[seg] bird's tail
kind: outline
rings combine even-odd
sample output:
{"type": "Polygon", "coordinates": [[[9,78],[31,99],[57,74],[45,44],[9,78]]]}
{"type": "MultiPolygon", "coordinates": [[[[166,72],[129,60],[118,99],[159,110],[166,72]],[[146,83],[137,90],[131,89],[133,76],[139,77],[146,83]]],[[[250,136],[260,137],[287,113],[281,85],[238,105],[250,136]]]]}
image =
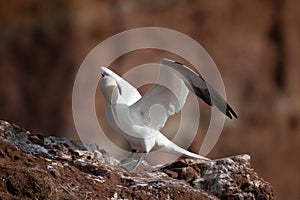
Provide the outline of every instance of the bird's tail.
{"type": "Polygon", "coordinates": [[[166,137],[162,134],[159,134],[158,140],[157,141],[157,145],[161,147],[165,147],[163,149],[164,152],[173,153],[175,152],[183,154],[191,157],[198,158],[205,160],[211,160],[205,157],[188,151],[180,147],[171,141],[166,137]]]}

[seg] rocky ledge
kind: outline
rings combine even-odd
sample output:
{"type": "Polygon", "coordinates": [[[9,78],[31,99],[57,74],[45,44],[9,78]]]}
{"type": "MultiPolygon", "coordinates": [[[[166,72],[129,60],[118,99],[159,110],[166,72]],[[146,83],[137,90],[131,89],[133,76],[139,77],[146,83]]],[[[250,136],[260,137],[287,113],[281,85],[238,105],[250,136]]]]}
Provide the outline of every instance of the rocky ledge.
{"type": "Polygon", "coordinates": [[[250,167],[250,155],[240,155],[206,162],[196,159],[184,158],[159,168],[155,168],[143,163],[135,173],[129,173],[119,167],[119,161],[112,157],[97,145],[85,144],[79,141],[73,141],[63,138],[33,134],[15,125],[4,121],[0,121],[0,199],[125,199],[274,199],[273,189],[271,185],[258,176],[256,172],[250,167]]]}

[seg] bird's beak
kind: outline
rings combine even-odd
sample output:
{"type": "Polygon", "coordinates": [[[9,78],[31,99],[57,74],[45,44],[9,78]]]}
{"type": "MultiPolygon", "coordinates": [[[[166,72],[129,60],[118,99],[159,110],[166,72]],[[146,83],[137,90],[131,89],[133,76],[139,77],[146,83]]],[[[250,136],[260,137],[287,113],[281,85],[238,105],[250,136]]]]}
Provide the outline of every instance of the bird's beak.
{"type": "Polygon", "coordinates": [[[100,67],[99,70],[103,78],[106,74],[105,71],[105,67],[100,67]]]}

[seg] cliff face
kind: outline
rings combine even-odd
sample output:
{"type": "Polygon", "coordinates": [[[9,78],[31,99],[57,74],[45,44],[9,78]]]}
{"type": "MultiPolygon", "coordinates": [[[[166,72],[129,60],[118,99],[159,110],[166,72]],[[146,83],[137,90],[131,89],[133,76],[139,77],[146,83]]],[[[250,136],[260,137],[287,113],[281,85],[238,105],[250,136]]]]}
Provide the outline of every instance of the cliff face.
{"type": "Polygon", "coordinates": [[[4,121],[0,121],[0,199],[274,199],[272,186],[257,175],[250,165],[250,156],[242,155],[205,162],[196,159],[184,158],[159,168],[152,167],[144,163],[134,173],[128,173],[119,167],[119,162],[98,146],[52,136],[34,135],[22,128],[4,121]]]}

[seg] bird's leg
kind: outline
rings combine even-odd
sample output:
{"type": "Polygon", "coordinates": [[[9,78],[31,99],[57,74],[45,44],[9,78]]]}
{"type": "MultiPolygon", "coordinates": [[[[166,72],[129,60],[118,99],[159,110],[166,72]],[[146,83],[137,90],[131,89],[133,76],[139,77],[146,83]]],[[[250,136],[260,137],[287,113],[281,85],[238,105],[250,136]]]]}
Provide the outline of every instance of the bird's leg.
{"type": "Polygon", "coordinates": [[[134,148],[131,150],[131,152],[126,159],[122,160],[121,162],[121,166],[129,162],[131,162],[135,159],[133,159],[133,155],[138,152],[138,150],[134,148]]]}
{"type": "Polygon", "coordinates": [[[135,153],[138,153],[138,150],[136,149],[132,149],[131,152],[127,158],[132,158],[135,153]]]}
{"type": "Polygon", "coordinates": [[[144,159],[147,156],[148,152],[144,151],[140,157],[139,156],[138,160],[135,160],[131,158],[132,160],[126,163],[122,163],[122,160],[121,163],[121,167],[126,170],[130,172],[135,170],[138,166],[144,159]]]}

